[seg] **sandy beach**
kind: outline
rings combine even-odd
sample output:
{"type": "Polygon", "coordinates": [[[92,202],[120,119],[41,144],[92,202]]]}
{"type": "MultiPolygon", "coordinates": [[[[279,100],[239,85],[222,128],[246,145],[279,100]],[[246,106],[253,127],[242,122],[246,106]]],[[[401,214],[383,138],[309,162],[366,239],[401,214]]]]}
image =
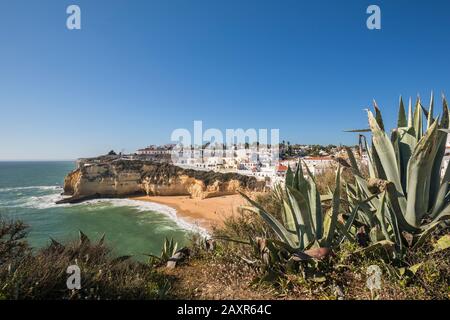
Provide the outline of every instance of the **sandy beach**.
{"type": "Polygon", "coordinates": [[[144,196],[130,198],[133,200],[146,201],[166,205],[177,210],[177,214],[188,222],[197,224],[202,227],[210,231],[213,226],[217,226],[223,223],[224,218],[237,213],[238,207],[246,203],[242,196],[238,195],[228,195],[230,196],[215,197],[201,200],[193,199],[188,196],[144,196]]]}

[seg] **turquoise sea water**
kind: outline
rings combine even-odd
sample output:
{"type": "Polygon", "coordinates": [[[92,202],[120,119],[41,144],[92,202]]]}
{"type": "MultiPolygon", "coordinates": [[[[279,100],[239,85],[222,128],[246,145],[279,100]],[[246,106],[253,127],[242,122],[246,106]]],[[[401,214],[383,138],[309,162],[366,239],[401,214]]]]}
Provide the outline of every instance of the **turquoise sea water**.
{"type": "Polygon", "coordinates": [[[93,239],[99,239],[104,232],[106,236],[106,241],[117,255],[127,254],[136,255],[139,260],[144,258],[138,254],[146,253],[159,254],[165,237],[173,238],[181,244],[186,243],[191,226],[177,219],[175,210],[161,205],[141,202],[124,199],[109,199],[95,200],[80,204],[68,205],[56,205],[55,201],[62,199],[62,187],[65,175],[75,167],[74,162],[0,162],[0,215],[7,218],[19,219],[27,223],[30,227],[28,240],[33,247],[37,248],[47,245],[50,237],[60,241],[66,241],[78,238],[78,230],[81,230],[93,239]]]}

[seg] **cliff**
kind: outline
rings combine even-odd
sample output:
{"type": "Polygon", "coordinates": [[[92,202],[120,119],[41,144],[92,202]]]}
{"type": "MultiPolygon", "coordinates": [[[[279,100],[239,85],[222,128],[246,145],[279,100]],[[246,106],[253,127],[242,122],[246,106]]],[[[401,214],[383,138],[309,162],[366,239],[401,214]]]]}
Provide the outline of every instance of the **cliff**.
{"type": "Polygon", "coordinates": [[[88,161],[84,160],[78,163],[78,168],[67,175],[64,184],[64,195],[72,196],[61,202],[78,202],[88,199],[110,197],[125,197],[135,195],[174,196],[186,195],[198,199],[202,199],[226,195],[236,194],[238,190],[249,192],[264,190],[264,183],[258,181],[254,178],[233,173],[219,173],[184,169],[167,163],[160,163],[149,161],[95,158],[88,161]]]}

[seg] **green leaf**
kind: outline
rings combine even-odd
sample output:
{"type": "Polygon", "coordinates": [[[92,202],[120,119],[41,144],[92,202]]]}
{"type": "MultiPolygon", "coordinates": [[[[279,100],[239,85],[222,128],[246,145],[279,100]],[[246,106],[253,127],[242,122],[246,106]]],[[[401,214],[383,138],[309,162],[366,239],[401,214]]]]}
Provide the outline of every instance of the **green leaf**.
{"type": "Polygon", "coordinates": [[[339,165],[336,175],[336,179],[335,182],[336,187],[333,194],[331,217],[329,228],[325,234],[326,234],[326,243],[329,247],[330,246],[334,237],[338,217],[339,213],[340,203],[340,179],[341,169],[339,165]]]}
{"type": "Polygon", "coordinates": [[[380,223],[382,232],[384,236],[385,240],[391,240],[388,232],[386,223],[387,223],[385,216],[386,204],[386,192],[383,192],[381,196],[381,201],[380,205],[377,210],[376,215],[380,223]]]}
{"type": "Polygon", "coordinates": [[[399,167],[402,186],[403,193],[406,194],[407,186],[407,169],[409,161],[414,150],[417,144],[416,139],[414,135],[414,128],[398,128],[398,139],[399,167]]]}
{"type": "Polygon", "coordinates": [[[398,114],[398,119],[397,126],[400,127],[407,127],[407,122],[405,110],[402,98],[400,95],[399,109],[398,114]]]}
{"type": "Polygon", "coordinates": [[[423,232],[416,236],[417,239],[413,247],[414,249],[418,248],[424,244],[429,238],[432,234],[439,226],[441,222],[438,221],[438,222],[431,223],[426,226],[422,227],[423,232]]]}
{"type": "Polygon", "coordinates": [[[414,115],[414,119],[413,128],[414,126],[416,140],[418,141],[422,138],[423,132],[423,127],[422,108],[420,98],[417,99],[414,115]]]}
{"type": "Polygon", "coordinates": [[[415,275],[422,266],[423,265],[423,261],[422,263],[418,263],[408,268],[409,271],[412,272],[413,275],[415,275]]]}
{"type": "Polygon", "coordinates": [[[407,126],[412,128],[413,127],[413,123],[412,106],[412,100],[410,96],[409,100],[408,109],[408,124],[407,126]]]}
{"type": "Polygon", "coordinates": [[[361,174],[355,157],[352,150],[348,147],[347,146],[345,147],[349,160],[350,160],[350,164],[354,173],[361,176],[361,174]]]}
{"type": "MultiPolygon", "coordinates": [[[[315,240],[314,232],[315,228],[314,224],[313,224],[311,215],[308,204],[306,200],[300,192],[292,188],[287,187],[286,191],[288,196],[289,202],[292,207],[295,217],[298,222],[298,228],[302,227],[306,236],[304,243],[306,247],[310,243],[315,240]]],[[[299,239],[301,238],[302,234],[299,232],[299,239]]]]}
{"type": "Polygon", "coordinates": [[[292,237],[292,236],[281,223],[276,220],[272,215],[264,210],[259,204],[252,200],[246,195],[242,193],[240,193],[253,207],[245,206],[241,208],[255,213],[259,215],[272,229],[279,238],[283,241],[287,243],[294,248],[298,245],[292,237]]]}
{"type": "MultiPolygon", "coordinates": [[[[380,128],[377,122],[372,113],[368,110],[369,123],[372,130],[373,140],[374,145],[387,179],[395,184],[397,190],[401,191],[402,187],[399,175],[397,161],[393,147],[391,142],[384,131],[380,128]]],[[[405,201],[404,199],[400,201],[405,201]]]]}
{"type": "Polygon", "coordinates": [[[288,167],[288,171],[287,169],[285,180],[285,184],[291,186],[293,185],[294,176],[292,171],[289,165],[288,167]]]}
{"type": "Polygon", "coordinates": [[[433,123],[434,121],[433,115],[434,101],[434,96],[432,91],[431,96],[429,110],[427,118],[427,129],[429,129],[433,123]]]}
{"type": "Polygon", "coordinates": [[[447,234],[438,239],[436,243],[434,245],[433,243],[434,250],[431,252],[434,253],[439,252],[447,249],[450,248],[450,235],[447,234]]]}
{"type": "Polygon", "coordinates": [[[431,173],[436,153],[437,153],[437,123],[436,121],[421,139],[414,150],[408,165],[407,191],[408,190],[407,208],[405,217],[408,223],[416,227],[420,226],[422,218],[427,214],[429,208],[430,186],[431,173]]]}

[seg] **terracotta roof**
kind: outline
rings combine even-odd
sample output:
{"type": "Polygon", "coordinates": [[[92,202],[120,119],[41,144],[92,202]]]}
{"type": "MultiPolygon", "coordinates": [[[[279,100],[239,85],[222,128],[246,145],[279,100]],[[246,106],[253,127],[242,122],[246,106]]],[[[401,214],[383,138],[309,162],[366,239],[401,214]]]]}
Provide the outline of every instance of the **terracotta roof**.
{"type": "Polygon", "coordinates": [[[283,165],[279,165],[278,167],[277,165],[277,171],[280,171],[278,172],[283,171],[287,171],[288,169],[288,167],[283,165]]]}

